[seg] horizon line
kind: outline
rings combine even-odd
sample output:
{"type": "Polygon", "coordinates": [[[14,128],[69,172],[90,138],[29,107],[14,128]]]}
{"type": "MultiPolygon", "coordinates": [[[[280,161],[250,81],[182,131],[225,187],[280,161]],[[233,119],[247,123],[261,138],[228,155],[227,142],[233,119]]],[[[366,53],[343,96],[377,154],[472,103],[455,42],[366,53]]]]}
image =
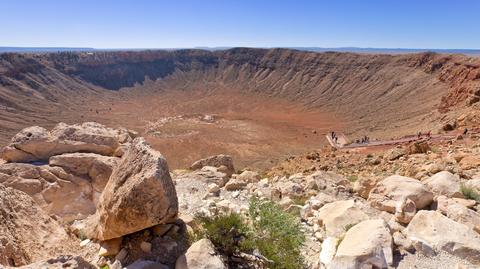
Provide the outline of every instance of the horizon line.
{"type": "Polygon", "coordinates": [[[131,49],[138,50],[151,50],[174,49],[200,49],[204,48],[209,49],[219,49],[242,48],[274,49],[277,48],[295,49],[297,48],[304,49],[380,49],[403,50],[465,50],[480,51],[480,48],[423,48],[401,47],[368,47],[346,46],[333,47],[311,46],[201,46],[159,47],[101,47],[79,46],[0,46],[0,49],[7,49],[5,48],[14,49],[80,49],[103,50],[127,50],[131,49]]]}

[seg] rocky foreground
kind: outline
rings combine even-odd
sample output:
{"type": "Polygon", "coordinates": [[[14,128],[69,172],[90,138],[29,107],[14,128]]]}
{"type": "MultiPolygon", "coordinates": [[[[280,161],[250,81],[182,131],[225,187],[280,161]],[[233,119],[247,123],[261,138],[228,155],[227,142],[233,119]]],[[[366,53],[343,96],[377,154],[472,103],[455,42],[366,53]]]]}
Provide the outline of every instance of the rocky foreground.
{"type": "Polygon", "coordinates": [[[431,149],[427,142],[373,154],[350,153],[327,150],[300,158],[291,158],[264,174],[249,170],[237,171],[230,156],[220,155],[196,161],[189,169],[170,171],[164,157],[133,132],[125,129],[113,129],[91,122],[78,125],[59,124],[51,130],[38,127],[26,128],[13,137],[11,143],[1,150],[0,181],[0,267],[43,268],[175,268],[179,269],[222,268],[290,268],[274,263],[257,250],[250,253],[234,253],[234,260],[207,238],[191,238],[197,228],[196,215],[211,216],[235,212],[241,215],[249,215],[249,202],[254,196],[263,201],[270,200],[297,218],[306,237],[302,250],[305,265],[299,264],[297,268],[477,268],[480,264],[480,218],[478,202],[480,198],[480,160],[477,144],[460,144],[455,141],[431,149]],[[232,259],[241,265],[232,267],[232,259]]]}

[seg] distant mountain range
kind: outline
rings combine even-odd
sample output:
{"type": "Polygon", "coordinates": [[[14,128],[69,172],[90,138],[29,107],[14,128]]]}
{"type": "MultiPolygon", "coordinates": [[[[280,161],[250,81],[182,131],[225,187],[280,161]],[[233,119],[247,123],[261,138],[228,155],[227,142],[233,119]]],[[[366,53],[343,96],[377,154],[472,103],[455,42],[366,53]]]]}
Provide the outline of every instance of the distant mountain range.
{"type": "Polygon", "coordinates": [[[95,49],[93,48],[85,48],[77,47],[79,48],[65,47],[0,47],[0,53],[7,52],[27,53],[36,52],[54,52],[75,51],[95,51],[95,49]]]}
{"type": "MultiPolygon", "coordinates": [[[[317,47],[281,47],[284,48],[304,51],[323,52],[331,51],[340,52],[347,52],[371,54],[402,54],[426,52],[432,52],[448,54],[463,54],[471,56],[480,56],[480,49],[426,49],[404,48],[370,48],[348,47],[327,48],[317,47]]],[[[51,52],[80,51],[88,52],[99,51],[112,51],[133,50],[137,51],[142,50],[168,50],[189,49],[187,48],[132,48],[104,49],[100,49],[83,47],[0,47],[0,53],[10,52],[23,53],[44,53],[51,52]]],[[[213,51],[230,49],[234,47],[194,47],[194,49],[200,49],[213,51]]]]}
{"type": "Polygon", "coordinates": [[[343,52],[366,53],[370,53],[379,54],[377,53],[386,54],[405,54],[412,53],[429,52],[433,52],[447,54],[462,54],[476,56],[480,56],[480,49],[423,49],[401,48],[369,48],[347,47],[331,48],[309,47],[290,47],[293,49],[308,51],[322,52],[331,51],[343,52]]]}
{"type": "MultiPolygon", "coordinates": [[[[445,54],[463,54],[471,56],[480,56],[480,49],[426,49],[404,48],[371,48],[349,47],[326,48],[318,47],[281,47],[283,48],[299,50],[303,51],[324,52],[330,51],[339,52],[348,52],[370,54],[404,54],[426,52],[433,52],[445,54]]],[[[214,51],[217,50],[224,50],[232,47],[196,47],[196,49],[201,49],[214,51]]]]}

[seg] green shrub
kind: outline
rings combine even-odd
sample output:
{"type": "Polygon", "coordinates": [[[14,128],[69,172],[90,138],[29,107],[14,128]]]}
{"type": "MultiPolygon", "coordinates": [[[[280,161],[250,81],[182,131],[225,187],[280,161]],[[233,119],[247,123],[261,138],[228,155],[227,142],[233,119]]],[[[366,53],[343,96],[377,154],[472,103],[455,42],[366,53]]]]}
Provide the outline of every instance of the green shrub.
{"type": "Polygon", "coordinates": [[[78,236],[81,241],[88,239],[87,238],[87,237],[84,231],[82,230],[80,230],[78,236]]]}
{"type": "Polygon", "coordinates": [[[248,240],[250,232],[250,228],[242,216],[236,213],[230,213],[228,214],[222,214],[211,217],[203,216],[202,215],[196,216],[196,221],[202,225],[202,230],[197,232],[194,239],[207,238],[223,253],[228,256],[230,256],[235,253],[242,252],[248,252],[252,250],[250,240],[248,240]]]}
{"type": "Polygon", "coordinates": [[[278,206],[270,201],[264,202],[254,197],[250,202],[249,215],[245,216],[234,213],[222,214],[210,217],[204,216],[196,216],[195,220],[202,228],[194,232],[192,239],[208,238],[221,253],[229,257],[242,252],[251,254],[257,249],[264,257],[273,262],[267,267],[273,269],[296,269],[304,267],[304,260],[300,252],[305,240],[305,234],[301,231],[299,220],[292,215],[284,211],[278,206]]]}
{"type": "Polygon", "coordinates": [[[480,195],[477,191],[472,188],[468,187],[463,184],[462,184],[460,188],[460,190],[466,199],[470,199],[475,200],[479,202],[480,202],[480,195]]]}
{"type": "Polygon", "coordinates": [[[310,198],[310,196],[295,196],[291,197],[291,198],[294,204],[304,206],[306,203],[310,198]]]}
{"type": "Polygon", "coordinates": [[[396,174],[397,172],[400,168],[397,164],[395,164],[392,166],[392,170],[393,174],[396,174]]]}
{"type": "Polygon", "coordinates": [[[351,228],[357,224],[358,223],[350,223],[352,224],[348,224],[344,226],[344,229],[346,233],[350,228],[351,228]]]}
{"type": "Polygon", "coordinates": [[[301,230],[299,220],[292,215],[285,212],[277,205],[270,201],[266,202],[262,202],[256,198],[252,198],[250,202],[249,212],[253,225],[255,245],[262,255],[275,262],[269,267],[273,269],[292,269],[303,268],[304,260],[300,252],[305,240],[305,235],[301,230]]]}
{"type": "Polygon", "coordinates": [[[347,178],[349,181],[353,183],[354,182],[358,180],[358,176],[356,175],[349,175],[347,178]]]}

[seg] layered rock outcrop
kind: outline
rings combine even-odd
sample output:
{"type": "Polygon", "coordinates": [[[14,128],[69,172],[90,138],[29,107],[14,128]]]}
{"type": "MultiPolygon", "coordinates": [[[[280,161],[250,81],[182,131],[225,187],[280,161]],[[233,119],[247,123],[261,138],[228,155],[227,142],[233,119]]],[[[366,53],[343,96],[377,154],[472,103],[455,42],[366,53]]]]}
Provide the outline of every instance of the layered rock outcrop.
{"type": "Polygon", "coordinates": [[[120,145],[120,144],[129,142],[132,138],[131,133],[124,129],[114,129],[108,128],[100,124],[92,122],[87,122],[80,125],[69,125],[60,123],[50,131],[38,126],[29,127],[24,129],[12,138],[11,143],[0,151],[0,157],[9,162],[21,162],[46,161],[49,157],[65,153],[84,152],[96,153],[102,155],[112,156],[120,145]]]}
{"type": "Polygon", "coordinates": [[[33,199],[23,192],[0,184],[0,265],[19,266],[56,256],[60,253],[70,253],[77,250],[73,239],[70,238],[61,225],[51,218],[35,203],[33,199]]]}
{"type": "Polygon", "coordinates": [[[67,221],[84,218],[90,214],[95,213],[95,207],[94,200],[95,194],[89,179],[76,176],[69,173],[60,167],[53,167],[46,165],[37,165],[22,163],[8,163],[0,165],[0,182],[7,186],[23,191],[31,196],[44,210],[50,214],[56,215],[67,221]]]}
{"type": "Polygon", "coordinates": [[[133,140],[134,133],[124,129],[113,129],[94,122],[87,122],[82,124],[70,125],[60,123],[50,131],[38,126],[25,128],[12,138],[12,142],[1,150],[0,155],[7,163],[0,164],[0,183],[23,191],[30,195],[47,212],[58,216],[67,221],[78,219],[82,219],[95,212],[95,206],[101,193],[108,181],[113,169],[119,161],[117,150],[121,147],[126,147],[133,140]]]}

